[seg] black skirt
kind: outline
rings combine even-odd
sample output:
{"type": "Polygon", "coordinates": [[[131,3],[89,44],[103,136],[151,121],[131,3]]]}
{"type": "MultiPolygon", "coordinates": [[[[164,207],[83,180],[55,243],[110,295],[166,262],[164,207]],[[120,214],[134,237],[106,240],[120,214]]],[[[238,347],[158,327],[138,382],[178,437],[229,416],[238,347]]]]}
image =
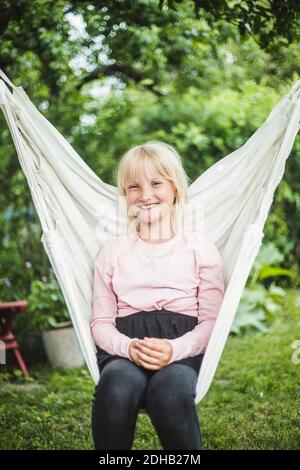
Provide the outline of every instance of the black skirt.
{"type": "MultiPolygon", "coordinates": [[[[192,330],[197,325],[198,321],[197,317],[167,310],[162,309],[148,312],[142,311],[125,316],[116,318],[116,328],[122,333],[131,338],[136,338],[143,339],[145,336],[158,338],[173,339],[179,337],[192,330]]],[[[100,374],[105,365],[109,363],[110,361],[121,357],[117,355],[112,355],[97,346],[97,351],[96,356],[100,374]]],[[[204,353],[201,353],[197,355],[184,358],[171,363],[182,363],[191,366],[198,374],[200,369],[204,353]]]]}

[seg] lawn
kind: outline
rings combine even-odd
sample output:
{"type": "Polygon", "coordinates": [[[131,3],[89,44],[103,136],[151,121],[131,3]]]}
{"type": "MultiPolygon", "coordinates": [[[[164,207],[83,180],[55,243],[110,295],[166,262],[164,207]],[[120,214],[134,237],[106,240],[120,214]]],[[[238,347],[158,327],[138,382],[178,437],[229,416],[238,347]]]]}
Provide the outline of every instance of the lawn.
{"type": "MultiPolygon", "coordinates": [[[[211,387],[206,396],[197,406],[201,426],[204,449],[300,449],[300,363],[295,365],[292,356],[295,351],[292,347],[293,342],[300,339],[300,292],[290,291],[287,296],[283,313],[265,334],[256,333],[242,337],[231,336],[228,340],[211,387]]],[[[86,368],[67,370],[54,370],[48,365],[40,364],[30,368],[31,378],[24,380],[17,369],[6,370],[0,374],[0,419],[2,427],[0,449],[93,449],[91,433],[91,408],[94,384],[86,368]]],[[[139,415],[133,449],[155,450],[162,448],[148,415],[139,415]]]]}

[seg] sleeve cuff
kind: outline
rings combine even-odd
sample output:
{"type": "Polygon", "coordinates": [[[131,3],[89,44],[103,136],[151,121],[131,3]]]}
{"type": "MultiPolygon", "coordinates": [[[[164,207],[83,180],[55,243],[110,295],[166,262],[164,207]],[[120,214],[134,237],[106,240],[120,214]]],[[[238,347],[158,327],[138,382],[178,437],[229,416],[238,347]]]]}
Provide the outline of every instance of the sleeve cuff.
{"type": "MultiPolygon", "coordinates": [[[[167,340],[171,343],[173,350],[170,360],[168,364],[181,359],[184,357],[184,355],[181,350],[181,348],[180,337],[173,339],[169,339],[167,340]]],[[[188,353],[186,356],[187,357],[188,357],[188,353]]]]}
{"type": "Polygon", "coordinates": [[[131,361],[133,362],[132,358],[130,357],[129,350],[130,345],[133,340],[137,340],[140,338],[128,338],[126,349],[125,353],[127,358],[131,361]]]}

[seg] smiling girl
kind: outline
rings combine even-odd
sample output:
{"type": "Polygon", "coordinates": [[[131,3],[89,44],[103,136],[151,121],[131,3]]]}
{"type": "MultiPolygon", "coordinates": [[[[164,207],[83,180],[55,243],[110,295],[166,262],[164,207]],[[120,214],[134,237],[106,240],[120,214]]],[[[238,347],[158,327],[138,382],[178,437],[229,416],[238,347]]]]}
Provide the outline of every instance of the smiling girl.
{"type": "Polygon", "coordinates": [[[95,261],[91,331],[97,350],[97,360],[101,378],[95,388],[92,413],[92,430],[95,450],[132,449],[138,413],[141,408],[146,409],[164,449],[202,449],[200,428],[195,402],[197,379],[205,351],[224,296],[223,263],[215,244],[206,236],[197,232],[186,233],[182,228],[183,214],[189,180],[179,156],[173,147],[160,141],[149,141],[144,144],[133,147],[121,158],[117,170],[118,194],[126,199],[129,229],[126,235],[109,241],[102,247],[95,261]]]}

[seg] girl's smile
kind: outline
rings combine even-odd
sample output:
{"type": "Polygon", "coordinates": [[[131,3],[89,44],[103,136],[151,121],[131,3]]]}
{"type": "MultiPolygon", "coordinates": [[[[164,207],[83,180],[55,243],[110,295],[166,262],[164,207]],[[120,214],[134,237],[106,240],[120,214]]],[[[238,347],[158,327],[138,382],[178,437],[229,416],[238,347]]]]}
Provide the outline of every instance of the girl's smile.
{"type": "Polygon", "coordinates": [[[150,203],[152,204],[142,205],[138,205],[138,207],[144,210],[150,210],[154,208],[160,204],[158,203],[150,203]]]}

